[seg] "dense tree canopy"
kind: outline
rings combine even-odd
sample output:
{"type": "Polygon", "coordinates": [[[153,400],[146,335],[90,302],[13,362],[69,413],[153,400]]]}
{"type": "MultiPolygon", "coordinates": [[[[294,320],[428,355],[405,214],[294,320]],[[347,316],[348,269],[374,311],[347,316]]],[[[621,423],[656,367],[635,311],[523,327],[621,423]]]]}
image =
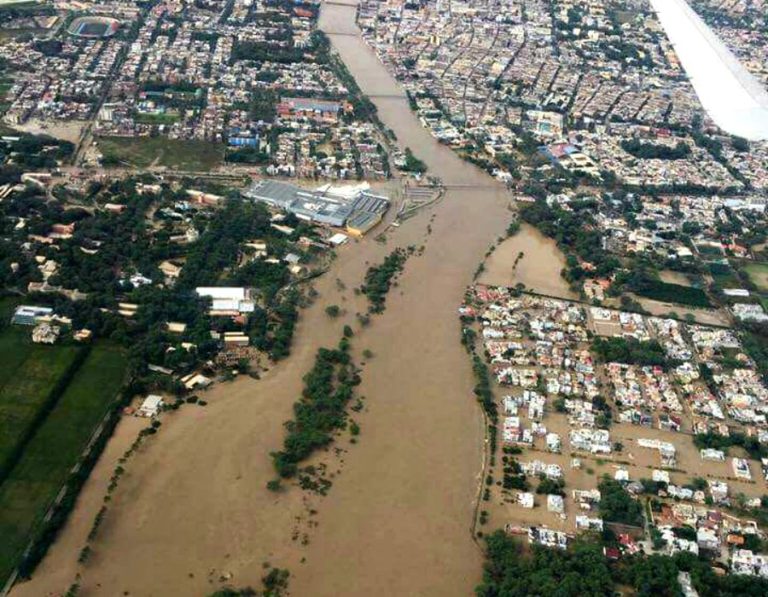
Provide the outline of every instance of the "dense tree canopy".
{"type": "Polygon", "coordinates": [[[582,541],[577,542],[567,551],[534,547],[530,555],[525,555],[521,544],[500,530],[486,538],[487,552],[483,581],[476,591],[478,597],[528,597],[535,595],[559,597],[613,596],[613,585],[611,574],[599,544],[582,541]]]}

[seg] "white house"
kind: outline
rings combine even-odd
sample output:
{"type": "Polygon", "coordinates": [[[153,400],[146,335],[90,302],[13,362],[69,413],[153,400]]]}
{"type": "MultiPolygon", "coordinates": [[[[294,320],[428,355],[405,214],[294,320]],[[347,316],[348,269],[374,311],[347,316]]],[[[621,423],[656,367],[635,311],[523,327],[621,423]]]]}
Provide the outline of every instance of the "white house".
{"type": "Polygon", "coordinates": [[[162,397],[158,395],[148,395],[144,400],[137,412],[137,416],[140,416],[150,418],[156,416],[159,412],[164,403],[162,397]]]}

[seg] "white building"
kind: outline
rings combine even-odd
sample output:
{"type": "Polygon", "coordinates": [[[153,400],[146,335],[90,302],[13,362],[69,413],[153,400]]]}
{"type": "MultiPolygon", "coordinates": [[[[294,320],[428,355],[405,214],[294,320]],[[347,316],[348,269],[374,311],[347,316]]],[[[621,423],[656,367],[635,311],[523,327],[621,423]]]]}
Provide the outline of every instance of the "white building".
{"type": "Polygon", "coordinates": [[[158,414],[164,403],[162,397],[158,395],[148,395],[143,402],[137,411],[136,415],[149,418],[156,416],[158,414]]]}
{"type": "Polygon", "coordinates": [[[212,302],[210,313],[212,315],[223,315],[249,313],[255,311],[255,303],[252,299],[250,289],[242,287],[198,287],[195,292],[201,297],[210,298],[212,302]]]}

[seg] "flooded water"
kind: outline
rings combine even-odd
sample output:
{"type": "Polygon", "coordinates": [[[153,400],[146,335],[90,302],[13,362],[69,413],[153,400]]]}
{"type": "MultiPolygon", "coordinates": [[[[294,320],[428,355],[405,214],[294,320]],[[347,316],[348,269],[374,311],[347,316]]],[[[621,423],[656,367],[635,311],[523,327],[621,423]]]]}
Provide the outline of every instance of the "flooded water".
{"type": "MultiPolygon", "coordinates": [[[[507,190],[436,142],[410,111],[402,91],[359,37],[337,33],[356,33],[354,6],[324,5],[320,23],[363,90],[371,96],[385,125],[393,129],[402,147],[407,146],[447,183],[469,186],[448,191],[444,199],[388,233],[386,245],[369,238],[341,248],[330,272],[316,282],[321,298],[302,314],[292,355],[258,381],[244,377],[207,393],[208,407],[186,407],[166,419],[162,429],[133,460],[116,493],[87,566],[77,567],[77,553],[52,552],[53,559],[32,582],[19,587],[13,594],[43,595],[62,590],[61,577],[46,573],[54,568],[82,573],[82,595],[205,595],[223,584],[258,587],[266,563],[291,570],[291,594],[319,596],[368,595],[469,595],[481,576],[481,553],[470,533],[481,465],[483,430],[481,414],[472,394],[473,382],[469,359],[461,346],[456,309],[487,249],[505,230],[511,219],[507,190]],[[274,476],[268,453],[280,446],[291,406],[301,392],[301,377],[311,367],[317,347],[335,345],[346,322],[354,328],[353,350],[359,363],[366,348],[375,355],[364,365],[359,393],[365,397],[366,409],[353,415],[363,431],[354,445],[345,434],[335,444],[344,450],[338,458],[329,453],[319,458],[332,464],[333,485],[327,498],[312,496],[292,487],[281,493],[268,492],[264,485],[274,476]],[[351,290],[362,282],[368,264],[380,262],[394,247],[424,245],[424,254],[410,258],[396,287],[388,294],[386,311],[365,328],[358,325],[353,313],[366,309],[362,299],[351,290]],[[330,320],[323,311],[328,304],[340,304],[348,315],[330,320]]],[[[533,259],[536,247],[520,247],[533,259]]]]}
{"type": "Polygon", "coordinates": [[[546,237],[535,228],[527,224],[523,224],[515,235],[501,242],[485,262],[483,272],[479,277],[478,281],[483,284],[499,286],[514,286],[521,282],[528,289],[547,295],[571,299],[578,298],[560,274],[566,265],[565,257],[557,246],[555,241],[546,237]]]}

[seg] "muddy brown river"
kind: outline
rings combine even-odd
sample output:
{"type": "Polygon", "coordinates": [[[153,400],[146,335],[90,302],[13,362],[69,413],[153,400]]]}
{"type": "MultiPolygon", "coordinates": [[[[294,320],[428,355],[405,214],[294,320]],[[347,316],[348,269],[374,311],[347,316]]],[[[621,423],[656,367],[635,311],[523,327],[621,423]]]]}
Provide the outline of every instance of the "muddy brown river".
{"type": "MultiPolygon", "coordinates": [[[[470,531],[481,466],[483,432],[480,411],[472,395],[473,381],[468,357],[461,346],[456,309],[489,245],[502,235],[511,218],[506,189],[435,141],[411,112],[402,90],[357,34],[354,5],[325,4],[319,23],[364,91],[372,97],[382,121],[396,133],[400,147],[410,147],[444,183],[468,186],[448,191],[443,200],[388,232],[386,245],[369,238],[341,248],[330,272],[315,283],[320,299],[301,314],[292,355],[257,380],[244,377],[206,393],[207,407],[187,406],[165,417],[162,430],[135,456],[112,499],[89,561],[79,566],[73,545],[83,545],[119,451],[106,451],[68,524],[31,582],[18,585],[12,595],[61,595],[80,573],[81,595],[205,595],[224,585],[258,587],[267,564],[290,569],[290,594],[304,596],[470,595],[480,578],[482,557],[470,531]],[[362,430],[354,445],[344,433],[335,444],[344,452],[319,455],[333,473],[333,487],[325,498],[292,487],[277,495],[264,488],[274,475],[268,453],[281,445],[283,428],[318,347],[335,345],[346,322],[354,327],[353,351],[359,363],[365,348],[375,354],[363,367],[360,394],[365,396],[365,411],[353,415],[362,430]],[[398,284],[388,295],[386,311],[361,328],[353,314],[366,306],[352,289],[361,283],[368,265],[379,262],[396,246],[425,245],[424,255],[411,257],[398,284]],[[332,320],[323,311],[328,304],[339,304],[347,314],[332,320]]],[[[526,259],[535,262],[535,246],[525,247],[526,259]]]]}

